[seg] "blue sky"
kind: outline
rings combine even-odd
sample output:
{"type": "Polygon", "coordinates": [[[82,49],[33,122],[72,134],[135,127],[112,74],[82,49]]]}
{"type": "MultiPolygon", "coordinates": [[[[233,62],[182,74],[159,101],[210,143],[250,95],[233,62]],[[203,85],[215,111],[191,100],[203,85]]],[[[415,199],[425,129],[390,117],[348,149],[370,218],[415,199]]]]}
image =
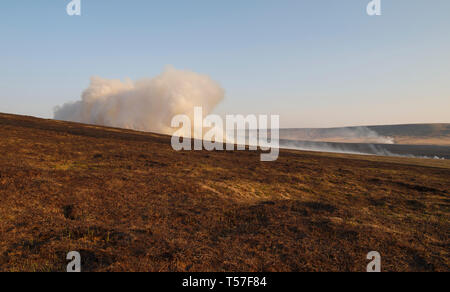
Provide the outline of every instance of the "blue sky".
{"type": "Polygon", "coordinates": [[[280,114],[282,127],[326,127],[333,126],[437,122],[450,122],[450,0],[382,0],[382,16],[370,17],[365,13],[369,0],[278,0],[174,0],[156,1],[82,0],[82,16],[68,17],[65,9],[70,0],[4,0],[0,5],[0,111],[51,118],[54,106],[79,99],[81,93],[88,85],[90,76],[137,79],[156,76],[168,65],[209,75],[226,89],[226,98],[216,110],[217,113],[263,113],[280,114]]]}

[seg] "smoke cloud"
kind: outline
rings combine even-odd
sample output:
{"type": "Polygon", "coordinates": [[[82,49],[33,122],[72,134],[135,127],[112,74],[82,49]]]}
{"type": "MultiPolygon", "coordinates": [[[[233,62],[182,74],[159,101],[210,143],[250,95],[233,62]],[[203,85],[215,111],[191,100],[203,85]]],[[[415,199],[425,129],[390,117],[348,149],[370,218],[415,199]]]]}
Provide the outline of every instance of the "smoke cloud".
{"type": "Polygon", "coordinates": [[[334,128],[322,129],[285,129],[281,130],[280,135],[281,139],[323,142],[357,143],[393,144],[395,144],[394,138],[380,135],[373,130],[366,127],[362,126],[360,127],[334,128]]]}
{"type": "Polygon", "coordinates": [[[157,77],[150,79],[143,79],[135,82],[130,80],[125,81],[104,79],[99,77],[92,77],[90,85],[82,94],[81,100],[56,107],[54,111],[54,119],[98,125],[169,134],[173,132],[171,121],[174,116],[181,114],[188,115],[192,120],[195,106],[202,106],[205,116],[209,113],[223,100],[225,92],[218,83],[207,76],[188,71],[178,70],[172,67],[168,67],[157,77]]]}

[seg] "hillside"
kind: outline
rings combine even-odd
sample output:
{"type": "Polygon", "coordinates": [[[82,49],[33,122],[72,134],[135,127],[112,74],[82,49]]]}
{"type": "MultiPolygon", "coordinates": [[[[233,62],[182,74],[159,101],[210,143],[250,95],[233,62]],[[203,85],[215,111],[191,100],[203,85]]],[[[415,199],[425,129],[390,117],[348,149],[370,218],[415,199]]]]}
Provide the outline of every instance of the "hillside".
{"type": "Polygon", "coordinates": [[[450,263],[448,242],[450,227],[450,161],[330,154],[282,150],[277,162],[261,163],[257,152],[174,152],[167,136],[10,115],[0,114],[0,271],[65,271],[66,255],[69,251],[81,251],[83,271],[366,271],[366,253],[374,250],[381,253],[383,271],[450,271],[450,263]]]}

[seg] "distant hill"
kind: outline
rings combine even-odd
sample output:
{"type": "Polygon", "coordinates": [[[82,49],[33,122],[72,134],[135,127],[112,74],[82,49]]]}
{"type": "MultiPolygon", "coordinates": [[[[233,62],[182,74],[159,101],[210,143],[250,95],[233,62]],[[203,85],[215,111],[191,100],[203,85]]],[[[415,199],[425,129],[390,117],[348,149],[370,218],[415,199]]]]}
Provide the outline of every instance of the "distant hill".
{"type": "Polygon", "coordinates": [[[441,137],[450,137],[450,124],[407,124],[405,125],[399,125],[377,126],[369,126],[368,128],[375,131],[380,135],[393,136],[399,136],[422,137],[434,137],[432,138],[441,137]]]}
{"type": "Polygon", "coordinates": [[[450,146],[450,124],[408,124],[406,125],[396,125],[374,126],[332,128],[321,128],[313,129],[309,128],[287,129],[282,129],[280,132],[281,139],[323,142],[354,143],[368,143],[391,144],[424,145],[433,145],[450,146]]]}

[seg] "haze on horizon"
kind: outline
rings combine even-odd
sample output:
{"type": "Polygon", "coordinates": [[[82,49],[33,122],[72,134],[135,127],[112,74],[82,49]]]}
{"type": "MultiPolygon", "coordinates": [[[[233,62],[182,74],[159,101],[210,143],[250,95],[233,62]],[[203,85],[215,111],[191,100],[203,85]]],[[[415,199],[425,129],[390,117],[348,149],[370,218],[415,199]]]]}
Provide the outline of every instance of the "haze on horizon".
{"type": "Polygon", "coordinates": [[[280,114],[282,128],[329,127],[421,123],[450,123],[450,34],[449,1],[439,0],[429,2],[417,0],[382,0],[383,16],[368,17],[364,10],[369,0],[335,1],[330,0],[300,1],[296,0],[196,1],[82,1],[82,17],[70,17],[64,12],[68,1],[32,1],[16,0],[2,2],[0,22],[0,112],[30,115],[51,119],[55,106],[80,99],[83,90],[88,87],[91,75],[108,79],[135,80],[155,77],[168,65],[210,76],[226,90],[225,98],[214,112],[220,114],[280,114]]]}

